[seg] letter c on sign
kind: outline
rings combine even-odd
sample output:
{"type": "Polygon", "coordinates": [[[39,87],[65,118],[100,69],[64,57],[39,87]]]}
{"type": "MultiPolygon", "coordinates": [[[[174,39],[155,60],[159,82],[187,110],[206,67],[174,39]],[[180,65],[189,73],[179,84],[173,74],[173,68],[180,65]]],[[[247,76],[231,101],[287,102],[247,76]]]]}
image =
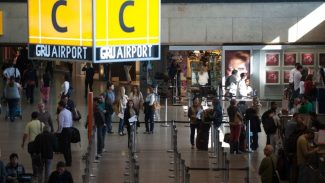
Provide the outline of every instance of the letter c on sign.
{"type": "Polygon", "coordinates": [[[127,1],[123,3],[120,9],[119,14],[119,20],[120,26],[124,32],[134,32],[134,26],[132,27],[128,27],[125,25],[123,17],[125,9],[128,6],[134,6],[134,1],[127,1]]]}
{"type": "Polygon", "coordinates": [[[58,26],[56,14],[58,7],[64,5],[62,6],[67,6],[67,1],[65,0],[60,0],[58,1],[57,1],[54,5],[52,9],[52,22],[54,29],[58,31],[59,32],[67,32],[67,27],[61,27],[59,24],[58,26]]]}

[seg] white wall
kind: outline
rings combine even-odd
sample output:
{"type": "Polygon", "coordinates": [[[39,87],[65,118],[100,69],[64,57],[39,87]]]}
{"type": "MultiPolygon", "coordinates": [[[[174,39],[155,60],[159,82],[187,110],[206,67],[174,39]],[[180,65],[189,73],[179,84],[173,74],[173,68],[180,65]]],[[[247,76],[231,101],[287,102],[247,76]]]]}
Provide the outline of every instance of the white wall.
{"type": "MultiPolygon", "coordinates": [[[[169,44],[201,44],[206,45],[228,43],[287,43],[289,39],[289,28],[290,30],[290,37],[294,42],[296,38],[300,42],[325,42],[325,36],[324,31],[325,27],[325,3],[298,3],[226,3],[204,4],[168,4],[162,6],[162,43],[169,44]],[[300,37],[304,32],[317,18],[321,24],[311,31],[305,36],[300,37]],[[303,19],[307,21],[300,21],[308,15],[307,19],[303,19]],[[316,13],[310,14],[310,13],[317,9],[316,13]],[[297,26],[293,26],[298,22],[297,26]]],[[[319,22],[314,22],[317,26],[319,22]]]]}
{"type": "MultiPolygon", "coordinates": [[[[162,44],[166,44],[170,45],[177,44],[187,44],[214,45],[226,43],[286,43],[290,40],[294,42],[325,42],[325,35],[323,30],[325,29],[325,4],[320,2],[298,2],[296,3],[228,3],[190,4],[163,4],[161,10],[162,10],[161,31],[162,44]],[[311,29],[308,34],[304,35],[307,27],[311,29]],[[307,16],[311,19],[302,19],[307,16]]],[[[0,37],[0,43],[26,43],[28,34],[27,27],[27,3],[0,3],[0,9],[4,14],[4,35],[0,37]]]]}

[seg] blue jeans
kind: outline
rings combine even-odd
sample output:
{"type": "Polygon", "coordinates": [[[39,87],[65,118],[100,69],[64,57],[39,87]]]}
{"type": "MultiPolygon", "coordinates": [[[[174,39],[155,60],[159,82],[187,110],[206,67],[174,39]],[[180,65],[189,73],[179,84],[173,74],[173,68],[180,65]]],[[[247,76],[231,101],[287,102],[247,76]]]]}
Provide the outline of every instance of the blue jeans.
{"type": "Polygon", "coordinates": [[[111,133],[112,131],[112,118],[113,114],[111,114],[105,113],[105,121],[106,125],[107,133],[111,133]]]}
{"type": "Polygon", "coordinates": [[[38,168],[38,183],[46,183],[48,180],[49,176],[51,172],[52,159],[43,159],[43,166],[39,167],[38,168]],[[44,171],[44,180],[43,177],[43,169],[44,171]]]}
{"type": "Polygon", "coordinates": [[[120,117],[119,126],[119,131],[117,132],[122,133],[120,132],[124,133],[124,119],[121,119],[120,117]]]}
{"type": "Polygon", "coordinates": [[[9,117],[12,118],[16,116],[17,109],[18,105],[19,99],[7,99],[9,111],[9,117]]]}

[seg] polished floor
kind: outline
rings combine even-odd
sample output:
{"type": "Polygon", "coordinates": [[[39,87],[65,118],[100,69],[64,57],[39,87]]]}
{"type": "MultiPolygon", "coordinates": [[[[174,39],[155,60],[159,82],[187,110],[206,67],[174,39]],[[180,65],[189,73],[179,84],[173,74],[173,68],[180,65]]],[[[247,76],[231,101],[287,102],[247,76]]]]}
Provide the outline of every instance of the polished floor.
{"type": "MultiPolygon", "coordinates": [[[[141,124],[137,136],[137,160],[140,167],[140,173],[139,178],[141,183],[159,182],[163,183],[174,182],[169,176],[173,173],[168,170],[174,166],[169,163],[172,161],[171,154],[166,151],[170,148],[170,128],[162,127],[160,123],[155,125],[154,134],[150,135],[144,133],[144,124],[141,124]]],[[[105,147],[107,151],[103,155],[99,163],[90,162],[94,168],[93,175],[91,182],[106,183],[118,183],[128,181],[128,177],[124,176],[127,170],[127,166],[126,162],[128,153],[126,136],[120,136],[116,133],[118,128],[118,124],[114,122],[113,127],[114,134],[106,135],[106,140],[105,147]]],[[[36,99],[33,105],[27,103],[25,96],[22,100],[23,120],[17,119],[14,123],[4,120],[5,106],[2,106],[2,112],[0,120],[0,136],[1,160],[6,163],[8,162],[10,153],[18,153],[20,162],[25,166],[27,172],[31,172],[31,161],[26,149],[21,149],[22,138],[25,125],[30,119],[30,115],[32,111],[37,110],[37,104],[39,100],[39,89],[35,89],[35,95],[36,99]]],[[[73,98],[83,117],[80,122],[73,125],[80,130],[82,137],[82,143],[72,144],[72,154],[73,158],[72,167],[68,168],[72,173],[75,182],[81,183],[85,165],[85,161],[81,158],[87,150],[88,143],[87,136],[87,131],[84,127],[87,110],[87,105],[84,96],[84,83],[82,77],[73,77],[73,83],[74,89],[73,98]]],[[[185,123],[176,123],[178,131],[178,149],[187,166],[194,168],[213,168],[219,166],[213,163],[217,160],[209,157],[209,152],[192,149],[189,142],[189,126],[185,123]]],[[[260,133],[260,148],[255,152],[229,156],[230,162],[230,166],[235,168],[250,167],[250,182],[260,182],[257,171],[259,163],[263,157],[263,153],[262,149],[265,143],[264,133],[260,133]]],[[[222,172],[210,171],[200,171],[194,170],[190,172],[190,182],[200,183],[217,182],[223,182],[223,176],[222,172]]],[[[186,114],[182,106],[176,106],[168,105],[166,116],[166,107],[163,105],[160,111],[160,120],[166,120],[187,121],[186,114]]],[[[56,73],[54,81],[51,88],[51,99],[47,107],[51,113],[54,123],[56,118],[55,111],[61,84],[63,79],[63,73],[56,73]]],[[[229,182],[236,183],[245,182],[246,171],[230,171],[229,182]]],[[[94,83],[95,95],[99,94],[106,87],[104,82],[97,81],[94,83]]],[[[63,155],[59,154],[55,154],[52,169],[54,170],[56,162],[63,159],[63,155]]],[[[143,121],[143,114],[140,114],[140,121],[143,121]]],[[[230,129],[223,127],[223,133],[230,129]]],[[[57,127],[56,123],[53,124],[57,127]]]]}

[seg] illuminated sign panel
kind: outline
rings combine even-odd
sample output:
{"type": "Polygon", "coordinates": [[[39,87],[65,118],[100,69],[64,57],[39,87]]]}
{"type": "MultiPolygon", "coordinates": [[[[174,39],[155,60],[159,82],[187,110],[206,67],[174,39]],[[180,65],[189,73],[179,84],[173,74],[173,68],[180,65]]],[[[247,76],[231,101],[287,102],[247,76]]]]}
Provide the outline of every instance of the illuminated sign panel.
{"type": "Polygon", "coordinates": [[[91,60],[96,63],[100,62],[114,62],[138,60],[156,60],[160,59],[160,0],[77,0],[73,1],[61,0],[49,0],[45,1],[33,0],[28,0],[29,20],[29,57],[34,58],[59,59],[76,60],[91,60]]]}
{"type": "Polygon", "coordinates": [[[0,13],[0,35],[3,35],[3,14],[1,10],[0,13]]]}

